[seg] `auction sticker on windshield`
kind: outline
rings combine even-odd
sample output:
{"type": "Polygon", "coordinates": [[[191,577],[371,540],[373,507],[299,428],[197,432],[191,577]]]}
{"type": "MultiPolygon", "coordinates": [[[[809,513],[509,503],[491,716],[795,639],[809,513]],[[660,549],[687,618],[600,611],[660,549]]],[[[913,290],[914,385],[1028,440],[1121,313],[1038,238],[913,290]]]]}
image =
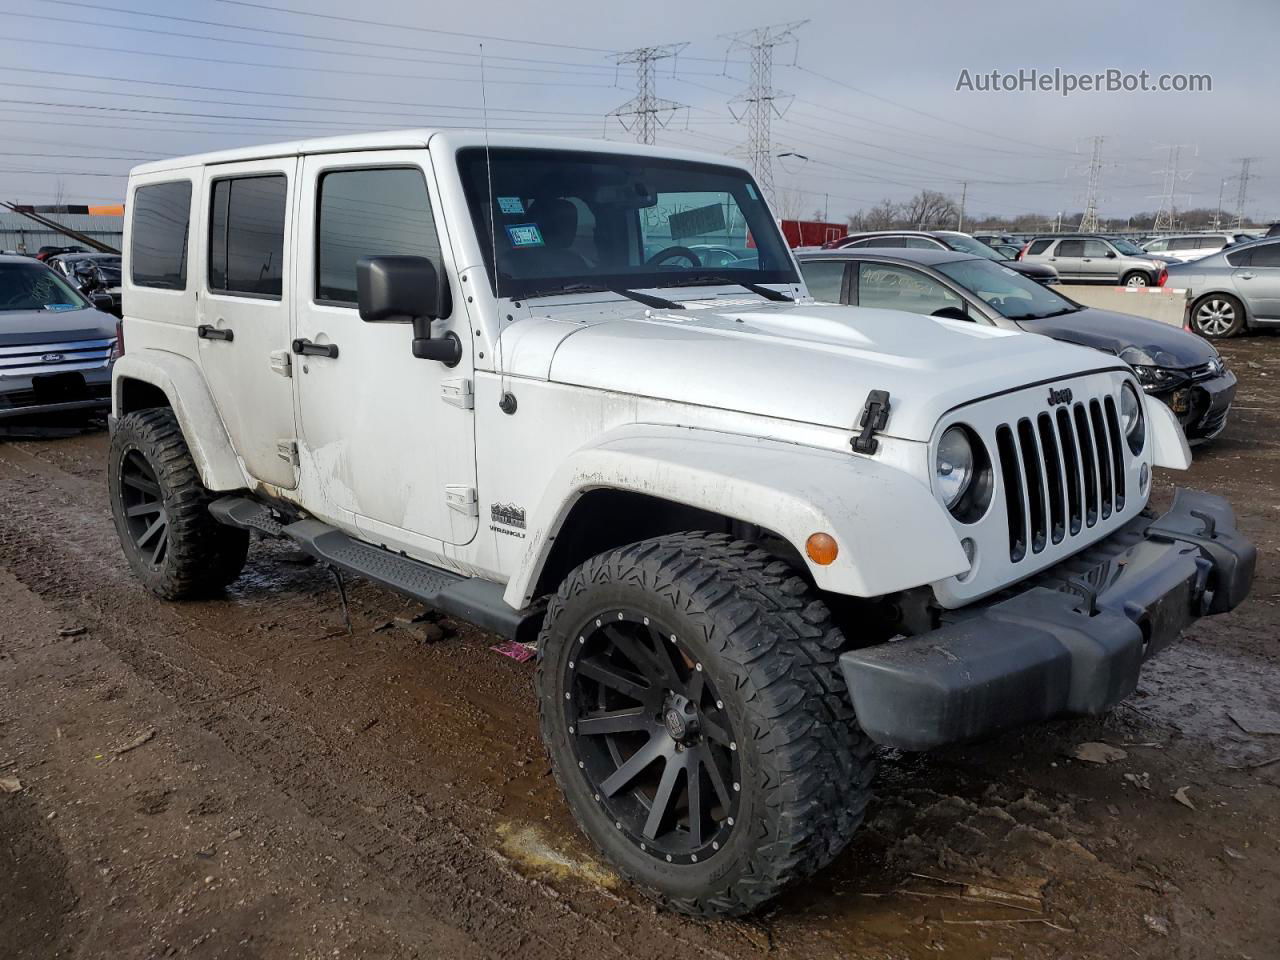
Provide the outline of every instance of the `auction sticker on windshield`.
{"type": "Polygon", "coordinates": [[[526,247],[541,247],[544,243],[538,224],[528,223],[526,224],[507,225],[506,230],[513,246],[517,248],[526,247]]]}

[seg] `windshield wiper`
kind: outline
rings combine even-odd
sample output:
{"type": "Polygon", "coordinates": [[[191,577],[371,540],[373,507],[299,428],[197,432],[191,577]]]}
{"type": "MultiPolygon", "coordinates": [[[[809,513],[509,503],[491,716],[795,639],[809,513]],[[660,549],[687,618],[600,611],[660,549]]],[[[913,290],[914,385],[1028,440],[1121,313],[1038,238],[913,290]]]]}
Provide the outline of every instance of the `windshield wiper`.
{"type": "Polygon", "coordinates": [[[1047,319],[1080,311],[1080,307],[1067,307],[1058,310],[1043,314],[1039,314],[1027,313],[1009,316],[1005,319],[1016,321],[1025,321],[1047,319]]]}
{"type": "Polygon", "coordinates": [[[635,292],[627,289],[579,282],[573,282],[534,291],[523,295],[525,300],[541,297],[577,293],[610,292],[633,300],[647,306],[665,309],[684,309],[683,305],[664,298],[635,292]]]}
{"type": "Polygon", "coordinates": [[[681,277],[680,286],[701,285],[736,285],[744,288],[751,292],[768,300],[776,302],[795,302],[794,298],[773,289],[738,279],[733,279],[718,275],[696,275],[689,277],[681,277]]]}

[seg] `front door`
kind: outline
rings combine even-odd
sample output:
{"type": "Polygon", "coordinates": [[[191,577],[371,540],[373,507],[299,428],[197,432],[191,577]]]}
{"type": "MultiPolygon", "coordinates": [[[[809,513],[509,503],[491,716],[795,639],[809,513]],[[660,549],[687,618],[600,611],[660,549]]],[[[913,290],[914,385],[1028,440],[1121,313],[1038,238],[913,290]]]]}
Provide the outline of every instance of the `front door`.
{"type": "Polygon", "coordinates": [[[194,259],[202,276],[198,284],[199,352],[201,366],[233,445],[251,477],[288,490],[296,486],[297,476],[289,448],[296,436],[293,394],[286,362],[290,341],[291,292],[289,282],[294,213],[290,199],[299,161],[294,158],[207,167],[201,190],[200,215],[193,233],[202,255],[194,259]]]}
{"type": "Polygon", "coordinates": [[[293,357],[300,432],[299,453],[303,501],[316,514],[369,540],[426,559],[434,559],[444,543],[468,543],[478,530],[473,412],[470,403],[473,337],[463,296],[454,288],[452,315],[433,324],[433,337],[452,331],[463,344],[463,359],[454,367],[413,357],[409,323],[366,323],[359,316],[356,300],[356,260],[370,255],[412,255],[432,258],[441,278],[452,285],[456,274],[426,149],[369,153],[305,156],[300,177],[296,345],[307,351],[293,357]]]}
{"type": "Polygon", "coordinates": [[[1233,270],[1234,285],[1246,298],[1254,315],[1261,319],[1280,320],[1280,243],[1258,245],[1248,251],[1248,263],[1233,270]]]}

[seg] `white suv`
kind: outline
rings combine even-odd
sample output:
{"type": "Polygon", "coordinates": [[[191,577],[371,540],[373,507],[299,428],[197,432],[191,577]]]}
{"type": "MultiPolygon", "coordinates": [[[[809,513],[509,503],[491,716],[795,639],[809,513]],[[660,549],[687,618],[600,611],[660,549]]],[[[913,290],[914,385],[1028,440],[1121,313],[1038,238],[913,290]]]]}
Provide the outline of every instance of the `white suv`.
{"type": "Polygon", "coordinates": [[[1059,715],[1100,713],[1134,690],[1143,661],[1198,616],[1235,607],[1250,587],[1255,556],[1223,499],[1182,491],[1163,517],[1146,511],[1153,466],[1187,467],[1190,455],[1171,412],[1145,396],[1125,364],[1103,353],[954,320],[814,303],[752,176],[726,159],[593,141],[420,131],[285,144],[147,164],[132,171],[127,199],[124,354],[115,367],[109,495],[124,551],[137,576],[158,595],[176,599],[218,590],[239,575],[251,532],[290,539],[336,570],[359,574],[536,648],[541,727],[553,769],[580,827],[619,869],[659,900],[690,914],[743,914],[830,861],[848,842],[866,807],[875,743],[917,750],[1059,715]],[[740,250],[732,264],[702,265],[698,249],[740,250]]]}

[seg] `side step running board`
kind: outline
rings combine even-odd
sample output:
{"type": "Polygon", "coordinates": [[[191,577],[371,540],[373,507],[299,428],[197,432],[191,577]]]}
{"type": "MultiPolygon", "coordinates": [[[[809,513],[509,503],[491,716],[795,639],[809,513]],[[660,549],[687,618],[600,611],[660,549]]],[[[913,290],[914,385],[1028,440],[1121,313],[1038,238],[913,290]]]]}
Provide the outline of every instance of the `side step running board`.
{"type": "Polygon", "coordinates": [[[502,586],[488,581],[459,575],[358,540],[335,528],[314,519],[306,519],[287,524],[281,523],[266,505],[245,497],[219,498],[210,505],[210,512],[218,522],[275,537],[286,537],[296,542],[304,552],[347,573],[364,577],[423,603],[511,639],[523,642],[534,642],[544,612],[541,607],[516,610],[504,602],[502,586]]]}

